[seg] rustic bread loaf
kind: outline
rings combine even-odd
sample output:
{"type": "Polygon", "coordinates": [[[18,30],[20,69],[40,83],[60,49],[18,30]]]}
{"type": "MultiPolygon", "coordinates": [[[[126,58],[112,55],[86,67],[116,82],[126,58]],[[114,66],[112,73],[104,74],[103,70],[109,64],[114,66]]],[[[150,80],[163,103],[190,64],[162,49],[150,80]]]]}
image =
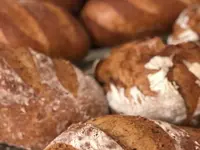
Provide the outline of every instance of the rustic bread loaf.
{"type": "Polygon", "coordinates": [[[61,8],[56,5],[49,2],[38,2],[34,0],[1,0],[0,3],[0,42],[11,46],[15,48],[22,46],[28,46],[38,50],[43,53],[50,55],[54,57],[64,57],[71,60],[78,60],[84,57],[88,51],[89,45],[89,40],[88,36],[82,26],[78,23],[76,19],[71,16],[68,12],[64,12],[61,8]]]}
{"type": "Polygon", "coordinates": [[[164,122],[146,119],[141,117],[119,116],[107,116],[99,118],[83,123],[75,124],[70,127],[53,141],[49,145],[45,150],[196,150],[200,149],[200,130],[198,129],[187,128],[175,126],[164,122]]]}
{"type": "Polygon", "coordinates": [[[114,49],[109,57],[99,63],[96,68],[96,78],[104,85],[107,95],[108,102],[113,112],[136,116],[139,115],[149,118],[166,121],[172,123],[189,125],[187,124],[198,125],[200,122],[200,72],[200,48],[198,44],[192,43],[187,43],[175,46],[165,46],[160,39],[156,38],[137,43],[135,42],[126,44],[114,49]]]}
{"type": "Polygon", "coordinates": [[[5,143],[9,145],[18,146],[26,149],[37,150],[41,150],[54,138],[73,123],[84,121],[90,118],[103,115],[108,112],[107,105],[103,91],[94,79],[84,74],[69,62],[61,59],[51,59],[43,54],[37,52],[30,49],[21,48],[17,49],[13,49],[5,47],[1,47],[0,50],[0,143],[5,143]]]}
{"type": "Polygon", "coordinates": [[[90,0],[85,6],[82,11],[82,18],[88,30],[92,36],[94,40],[97,45],[106,46],[114,45],[133,39],[149,35],[147,36],[151,35],[165,32],[171,28],[171,26],[179,14],[184,8],[190,4],[195,3],[200,3],[200,0],[90,0]]]}
{"type": "Polygon", "coordinates": [[[200,39],[200,25],[199,27],[200,21],[200,5],[199,5],[195,4],[197,5],[192,5],[187,8],[180,14],[173,27],[173,31],[172,35],[169,36],[168,40],[168,44],[176,44],[184,42],[193,41],[199,41],[200,39]]]}

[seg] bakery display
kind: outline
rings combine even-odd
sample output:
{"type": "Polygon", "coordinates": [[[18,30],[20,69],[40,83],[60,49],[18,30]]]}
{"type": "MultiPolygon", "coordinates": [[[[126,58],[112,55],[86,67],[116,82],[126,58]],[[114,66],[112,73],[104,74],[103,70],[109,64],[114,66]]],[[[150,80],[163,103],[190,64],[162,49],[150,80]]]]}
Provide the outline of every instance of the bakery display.
{"type": "Polygon", "coordinates": [[[48,2],[38,2],[34,0],[0,0],[0,42],[12,46],[13,48],[24,47],[30,47],[50,56],[55,57],[63,57],[72,60],[79,60],[86,55],[90,45],[89,38],[83,27],[79,23],[71,14],[63,10],[55,4],[48,2]]]}
{"type": "Polygon", "coordinates": [[[197,5],[192,5],[187,8],[180,14],[175,23],[173,27],[173,31],[172,35],[169,36],[168,40],[168,44],[176,44],[191,41],[199,41],[200,37],[200,25],[199,27],[200,19],[200,5],[199,5],[195,4],[197,5]]]}
{"type": "Polygon", "coordinates": [[[25,48],[14,49],[0,44],[0,123],[0,143],[4,143],[13,146],[31,150],[41,150],[52,140],[70,125],[78,122],[87,120],[91,118],[107,114],[108,110],[107,102],[101,88],[93,78],[84,74],[76,67],[68,61],[58,58],[52,59],[41,53],[39,53],[30,48],[29,49],[25,48]]]}
{"type": "Polygon", "coordinates": [[[107,116],[99,118],[89,121],[85,123],[81,123],[73,125],[60,135],[53,141],[49,144],[45,150],[108,150],[200,150],[200,129],[195,129],[175,126],[161,121],[150,120],[145,118],[140,117],[120,116],[107,116]]]}
{"type": "Polygon", "coordinates": [[[146,36],[157,35],[160,33],[166,33],[171,27],[177,17],[182,10],[190,4],[196,3],[200,3],[200,0],[113,0],[89,0],[86,4],[82,11],[82,18],[95,43],[100,46],[110,46],[115,45],[134,39],[146,36]]]}
{"type": "Polygon", "coordinates": [[[200,121],[200,102],[198,102],[200,97],[200,48],[198,44],[194,43],[184,43],[176,46],[174,45],[165,46],[159,38],[155,38],[142,41],[138,41],[125,44],[116,48],[112,49],[110,56],[101,61],[96,68],[96,78],[102,83],[105,88],[106,93],[109,105],[114,113],[117,113],[136,116],[138,115],[153,119],[160,120],[176,124],[195,125],[199,125],[200,121]]]}

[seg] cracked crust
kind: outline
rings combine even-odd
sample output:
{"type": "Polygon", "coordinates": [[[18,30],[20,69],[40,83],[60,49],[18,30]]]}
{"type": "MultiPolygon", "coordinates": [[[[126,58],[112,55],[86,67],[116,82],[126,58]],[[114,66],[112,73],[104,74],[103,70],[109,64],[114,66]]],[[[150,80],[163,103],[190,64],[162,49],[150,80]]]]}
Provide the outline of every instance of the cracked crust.
{"type": "Polygon", "coordinates": [[[77,68],[70,63],[70,62],[59,59],[51,59],[48,57],[31,49],[28,50],[24,48],[14,49],[2,46],[0,49],[0,123],[0,135],[1,133],[0,143],[5,143],[16,146],[23,147],[27,149],[39,150],[44,148],[49,142],[73,123],[84,121],[90,118],[103,115],[107,113],[107,104],[102,90],[98,84],[90,77],[84,74],[77,68]]]}
{"type": "MultiPolygon", "coordinates": [[[[93,131],[92,129],[88,130],[84,127],[94,127],[98,130],[100,134],[95,134],[97,139],[106,134],[109,138],[111,143],[113,143],[113,140],[119,145],[121,146],[123,150],[144,150],[148,149],[155,150],[196,150],[200,148],[200,138],[198,134],[200,132],[199,129],[195,129],[189,128],[179,127],[160,121],[151,120],[141,117],[122,116],[118,115],[111,116],[106,116],[90,120],[85,123],[81,123],[73,125],[67,130],[62,134],[55,139],[45,150],[74,150],[67,147],[76,145],[75,143],[76,135],[81,143],[83,139],[91,138],[93,131]],[[74,137],[74,141],[70,143],[67,141],[71,141],[70,137],[74,137]],[[80,130],[82,134],[83,133],[87,133],[82,136],[79,134],[80,130]]],[[[100,147],[91,141],[88,144],[80,148],[77,148],[77,150],[81,150],[85,148],[85,146],[89,146],[88,150],[94,150],[89,145],[91,144],[98,147],[98,150],[105,150],[100,147]]],[[[103,140],[101,145],[104,145],[108,142],[103,140]]]]}
{"type": "MultiPolygon", "coordinates": [[[[150,118],[159,119],[175,123],[182,124],[192,124],[194,118],[195,118],[194,114],[198,109],[197,107],[200,96],[200,87],[196,82],[199,81],[199,77],[192,73],[184,62],[186,61],[191,63],[200,63],[200,48],[198,44],[192,43],[186,43],[181,45],[173,46],[165,46],[157,39],[150,39],[152,40],[147,40],[140,43],[131,43],[123,45],[113,50],[110,56],[104,60],[99,63],[96,70],[96,76],[99,81],[104,85],[107,95],[108,100],[113,94],[113,96],[109,102],[111,108],[115,112],[118,113],[133,115],[143,115],[150,118]],[[173,67],[169,67],[169,71],[167,68],[166,80],[167,79],[177,91],[174,94],[178,92],[180,101],[177,96],[175,99],[174,97],[168,98],[170,102],[168,102],[163,97],[157,98],[159,92],[152,89],[154,87],[150,81],[152,75],[158,73],[157,70],[146,69],[146,64],[155,58],[159,58],[172,58],[173,67]],[[137,99],[133,95],[133,87],[138,89],[146,98],[138,97],[139,105],[135,104],[137,99]],[[118,98],[119,106],[122,101],[125,107],[122,111],[118,109],[124,106],[119,107],[116,106],[117,101],[117,97],[113,98],[114,96],[113,90],[116,92],[117,89],[119,93],[118,98]],[[181,121],[176,122],[171,121],[179,114],[180,115],[187,116],[181,121]],[[150,110],[151,108],[151,115],[142,113],[150,110]],[[159,111],[164,112],[165,108],[168,112],[158,115],[159,111]],[[181,108],[185,107],[182,113],[178,113],[180,108],[181,108]],[[149,99],[153,99],[152,98],[161,103],[154,104],[155,100],[153,101],[149,99]],[[126,110],[126,107],[132,109],[131,113],[126,110]],[[175,105],[168,108],[169,103],[175,105]],[[146,45],[145,49],[139,45],[146,45]],[[173,114],[169,114],[172,107],[173,114]],[[134,111],[137,107],[138,109],[137,113],[134,111]],[[150,45],[154,43],[153,49],[150,45]],[[123,91],[125,96],[122,97],[123,91]],[[148,104],[144,108],[144,104],[148,104]],[[178,105],[182,105],[179,109],[178,105]],[[149,105],[153,104],[152,107],[149,105]]],[[[159,77],[157,80],[159,81],[159,77]]],[[[199,119],[197,122],[199,123],[199,119]]]]}

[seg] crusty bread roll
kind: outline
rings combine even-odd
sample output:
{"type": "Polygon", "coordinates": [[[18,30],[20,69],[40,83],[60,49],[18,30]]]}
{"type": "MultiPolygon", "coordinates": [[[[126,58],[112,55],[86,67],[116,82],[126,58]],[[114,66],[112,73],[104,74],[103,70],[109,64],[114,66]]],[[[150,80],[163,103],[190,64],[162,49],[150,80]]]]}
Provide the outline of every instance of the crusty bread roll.
{"type": "Polygon", "coordinates": [[[90,0],[85,6],[82,12],[82,18],[88,30],[91,34],[94,40],[97,45],[105,46],[116,45],[125,41],[126,41],[148,35],[156,34],[164,32],[168,30],[171,26],[181,11],[188,5],[194,3],[200,3],[200,0],[90,0]]]}
{"type": "Polygon", "coordinates": [[[168,40],[168,44],[176,44],[184,42],[193,41],[199,41],[200,39],[200,5],[199,5],[195,4],[197,5],[192,5],[190,6],[181,13],[177,19],[173,27],[173,31],[172,35],[169,36],[168,40]]]}
{"type": "Polygon", "coordinates": [[[37,52],[30,49],[21,48],[17,49],[13,49],[6,47],[1,47],[0,50],[0,143],[6,143],[9,145],[18,146],[26,149],[35,150],[41,150],[54,138],[73,123],[86,120],[93,117],[104,115],[108,112],[107,105],[103,91],[94,79],[84,74],[69,62],[61,59],[51,59],[43,54],[37,52]]]}
{"type": "Polygon", "coordinates": [[[83,123],[75,124],[68,128],[68,130],[64,132],[59,136],[55,140],[49,144],[45,150],[200,150],[200,130],[198,129],[187,128],[175,126],[164,122],[146,119],[141,117],[115,116],[106,116],[99,118],[83,123]]]}
{"type": "Polygon", "coordinates": [[[15,48],[22,46],[28,46],[38,50],[43,53],[50,55],[54,57],[64,57],[71,60],[78,60],[84,57],[88,51],[89,45],[89,40],[88,36],[83,28],[69,13],[65,12],[58,6],[49,2],[38,2],[34,0],[0,0],[0,42],[11,46],[15,48]]]}
{"type": "Polygon", "coordinates": [[[198,125],[200,122],[200,48],[198,44],[192,43],[187,43],[175,46],[166,46],[157,38],[152,39],[140,42],[134,42],[126,44],[114,49],[109,57],[99,63],[96,68],[96,78],[105,86],[108,102],[113,112],[136,116],[138,115],[153,119],[166,121],[172,123],[190,125],[198,125]]]}

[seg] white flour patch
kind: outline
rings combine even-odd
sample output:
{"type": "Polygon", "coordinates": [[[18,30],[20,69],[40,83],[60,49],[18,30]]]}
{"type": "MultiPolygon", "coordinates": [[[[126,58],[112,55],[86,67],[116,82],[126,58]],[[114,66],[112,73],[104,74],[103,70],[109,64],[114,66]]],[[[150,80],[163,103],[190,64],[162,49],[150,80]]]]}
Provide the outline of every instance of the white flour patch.
{"type": "MultiPolygon", "coordinates": [[[[194,41],[198,41],[200,38],[198,34],[199,33],[197,33],[189,26],[189,22],[190,18],[188,15],[188,11],[190,11],[189,9],[185,9],[179,16],[177,20],[176,21],[176,25],[178,25],[180,31],[181,31],[177,36],[175,35],[169,36],[167,43],[170,44],[176,45],[177,44],[185,42],[194,41]]],[[[191,9],[197,9],[197,6],[195,5],[191,7],[193,8],[191,9]]]]}
{"type": "Polygon", "coordinates": [[[190,139],[190,136],[186,130],[176,127],[176,128],[171,125],[168,123],[160,121],[150,120],[152,121],[162,128],[174,141],[175,143],[174,142],[176,150],[184,150],[186,149],[182,146],[182,142],[184,142],[184,139],[191,140],[193,140],[191,141],[195,144],[194,145],[195,150],[199,150],[200,148],[200,144],[196,141],[192,141],[194,140],[190,139]]]}
{"type": "Polygon", "coordinates": [[[52,142],[50,144],[47,148],[52,146],[53,145],[59,143],[64,143],[72,146],[78,150],[124,150],[121,146],[110,137],[104,133],[104,132],[90,124],[78,124],[71,126],[68,130],[64,132],[59,136],[52,142]]]}
{"type": "Polygon", "coordinates": [[[24,82],[20,77],[9,65],[5,60],[4,58],[0,57],[0,103],[3,105],[9,105],[14,104],[27,105],[28,107],[30,100],[36,99],[35,98],[34,91],[31,87],[24,83],[24,82]]]}
{"type": "Polygon", "coordinates": [[[148,79],[150,83],[150,89],[158,94],[155,97],[151,96],[144,95],[136,86],[132,87],[130,91],[131,98],[130,99],[125,96],[125,89],[121,87],[117,87],[113,84],[110,85],[111,90],[107,93],[107,97],[110,107],[116,112],[128,115],[141,116],[153,119],[163,120],[169,122],[178,124],[182,122],[186,119],[187,115],[186,109],[185,102],[183,98],[178,91],[178,87],[175,82],[171,82],[167,79],[167,75],[169,68],[173,66],[172,58],[166,57],[154,56],[145,66],[147,69],[160,70],[156,73],[148,75],[148,79]]]}

